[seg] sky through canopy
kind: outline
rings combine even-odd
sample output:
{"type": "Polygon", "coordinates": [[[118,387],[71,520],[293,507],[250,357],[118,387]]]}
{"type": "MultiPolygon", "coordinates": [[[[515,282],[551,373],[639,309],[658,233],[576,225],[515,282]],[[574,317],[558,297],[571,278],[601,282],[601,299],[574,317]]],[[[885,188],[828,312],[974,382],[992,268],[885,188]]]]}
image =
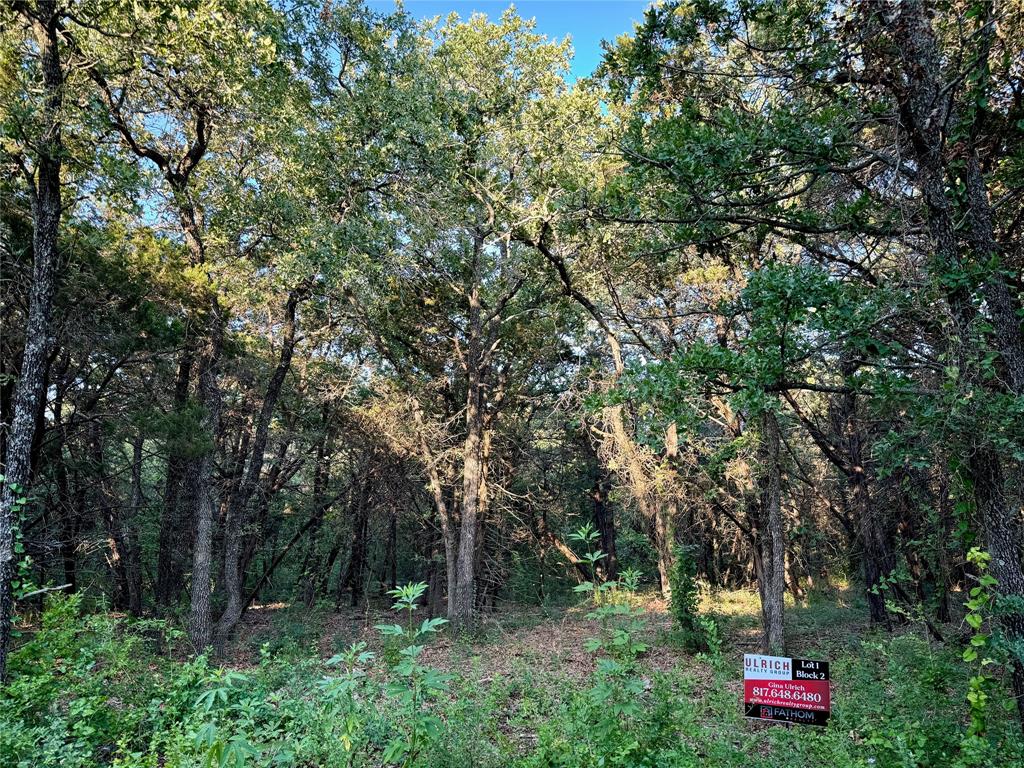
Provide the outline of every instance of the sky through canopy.
{"type": "MultiPolygon", "coordinates": [[[[475,12],[484,13],[494,21],[508,5],[514,5],[520,17],[536,19],[538,32],[557,39],[571,36],[575,54],[571,68],[572,79],[589,76],[599,63],[602,55],[601,40],[613,40],[618,36],[632,31],[634,23],[642,20],[644,9],[650,4],[648,0],[525,0],[513,3],[506,0],[405,0],[405,8],[413,16],[419,19],[445,16],[454,11],[465,19],[475,12]]],[[[394,0],[370,0],[368,6],[379,11],[390,11],[395,5],[394,0]]]]}

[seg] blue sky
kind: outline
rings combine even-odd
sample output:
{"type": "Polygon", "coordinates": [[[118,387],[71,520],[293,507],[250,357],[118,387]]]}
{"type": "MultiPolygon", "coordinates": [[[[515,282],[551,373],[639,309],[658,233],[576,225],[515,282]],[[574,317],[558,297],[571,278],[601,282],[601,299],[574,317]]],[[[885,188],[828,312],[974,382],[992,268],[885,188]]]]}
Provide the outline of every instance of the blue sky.
{"type": "MultiPolygon", "coordinates": [[[[496,19],[508,5],[515,5],[520,17],[536,19],[538,32],[557,39],[571,36],[575,54],[571,72],[574,78],[590,75],[600,61],[602,39],[614,40],[618,35],[632,31],[634,22],[642,21],[643,12],[651,0],[523,0],[514,3],[506,0],[404,0],[406,11],[418,18],[443,17],[454,11],[464,18],[476,11],[496,19]]],[[[369,0],[368,5],[376,10],[387,11],[394,7],[394,0],[369,0]]]]}

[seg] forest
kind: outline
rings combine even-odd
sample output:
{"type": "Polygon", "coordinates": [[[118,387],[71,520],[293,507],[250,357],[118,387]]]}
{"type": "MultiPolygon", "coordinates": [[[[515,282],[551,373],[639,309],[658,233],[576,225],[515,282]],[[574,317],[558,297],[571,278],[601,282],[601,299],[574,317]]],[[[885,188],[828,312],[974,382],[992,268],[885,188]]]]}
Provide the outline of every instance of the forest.
{"type": "MultiPolygon", "coordinates": [[[[576,768],[1024,766],[1024,4],[1018,0],[663,0],[638,9],[635,28],[603,43],[595,71],[572,78],[573,41],[548,35],[517,9],[423,19],[407,6],[347,0],[3,0],[0,18],[0,765],[10,768],[332,766],[576,768]],[[744,719],[744,653],[830,661],[832,714],[825,728],[744,719]]],[[[601,2],[580,2],[577,14],[602,14],[601,2]]]]}

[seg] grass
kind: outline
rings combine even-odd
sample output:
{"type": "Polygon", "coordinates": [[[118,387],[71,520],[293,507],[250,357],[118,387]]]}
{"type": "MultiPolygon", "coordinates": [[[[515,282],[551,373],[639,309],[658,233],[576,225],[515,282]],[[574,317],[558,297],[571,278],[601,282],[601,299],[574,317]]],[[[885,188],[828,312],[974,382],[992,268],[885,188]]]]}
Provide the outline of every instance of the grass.
{"type": "MultiPolygon", "coordinates": [[[[984,747],[966,752],[960,747],[967,714],[964,698],[969,671],[959,660],[959,649],[928,642],[918,627],[904,626],[892,634],[868,631],[860,598],[849,588],[786,607],[792,653],[832,661],[833,717],[827,729],[775,726],[746,720],[741,716],[742,654],[756,647],[759,609],[755,593],[725,592],[702,596],[702,612],[715,616],[725,641],[720,654],[693,656],[678,648],[661,600],[645,600],[643,639],[650,648],[637,659],[616,659],[587,651],[583,645],[600,630],[581,610],[510,609],[487,618],[478,636],[441,636],[427,646],[419,660],[445,678],[444,690],[422,708],[439,725],[410,765],[538,768],[561,766],[795,768],[799,766],[1007,766],[1024,763],[1024,743],[1009,711],[1005,687],[995,685],[984,747]]],[[[136,768],[219,766],[383,766],[384,747],[403,732],[400,686],[373,625],[388,614],[309,614],[284,606],[253,613],[227,665],[218,669],[201,660],[186,663],[153,655],[128,624],[105,616],[81,617],[73,600],[57,599],[33,636],[24,637],[13,661],[14,677],[0,696],[0,764],[7,766],[116,766],[136,768]],[[365,665],[366,676],[354,675],[349,693],[336,686],[345,675],[324,663],[339,647],[359,641],[382,655],[365,665]]]]}

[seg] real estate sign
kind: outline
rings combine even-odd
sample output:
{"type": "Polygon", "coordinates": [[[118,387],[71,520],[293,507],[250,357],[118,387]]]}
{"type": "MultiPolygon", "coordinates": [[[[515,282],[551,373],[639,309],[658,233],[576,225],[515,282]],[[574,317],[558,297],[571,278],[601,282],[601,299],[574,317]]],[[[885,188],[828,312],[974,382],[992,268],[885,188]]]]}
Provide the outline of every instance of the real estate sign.
{"type": "Polygon", "coordinates": [[[755,719],[824,726],[827,722],[830,714],[829,662],[752,654],[745,654],[744,659],[744,716],[755,719]]]}

